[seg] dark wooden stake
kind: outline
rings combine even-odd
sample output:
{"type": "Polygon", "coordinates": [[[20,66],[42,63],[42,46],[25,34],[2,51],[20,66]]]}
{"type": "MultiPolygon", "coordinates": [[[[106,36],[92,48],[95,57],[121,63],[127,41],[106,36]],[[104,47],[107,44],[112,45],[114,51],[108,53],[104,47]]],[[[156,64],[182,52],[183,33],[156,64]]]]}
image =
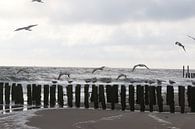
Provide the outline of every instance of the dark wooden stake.
{"type": "Polygon", "coordinates": [[[104,85],[99,85],[99,99],[102,105],[102,109],[105,110],[106,108],[105,98],[104,89],[104,85]]]}
{"type": "Polygon", "coordinates": [[[181,107],[181,111],[179,112],[184,113],[185,111],[185,87],[183,86],[179,86],[179,106],[181,107]]]}
{"type": "Polygon", "coordinates": [[[81,85],[77,84],[75,88],[75,100],[76,98],[75,103],[75,105],[78,109],[80,106],[80,95],[81,89],[81,85]]]}
{"type": "Polygon", "coordinates": [[[161,86],[157,86],[156,88],[157,96],[157,103],[159,108],[159,112],[163,112],[163,104],[162,91],[162,87],[161,86]]]}
{"type": "Polygon", "coordinates": [[[135,105],[134,95],[135,89],[134,91],[134,86],[133,85],[129,85],[129,100],[130,110],[133,111],[135,110],[135,106],[134,103],[135,105]]]}
{"type": "Polygon", "coordinates": [[[44,99],[43,97],[44,101],[44,108],[48,108],[49,102],[49,85],[44,85],[44,99]]]}
{"type": "Polygon", "coordinates": [[[0,82],[0,110],[4,109],[3,108],[3,87],[4,83],[0,82]]]}
{"type": "Polygon", "coordinates": [[[63,86],[59,85],[58,86],[58,103],[59,107],[63,107],[64,106],[64,102],[63,95],[64,94],[63,91],[63,86]]]}
{"type": "Polygon", "coordinates": [[[84,86],[84,104],[85,108],[89,108],[89,86],[90,85],[86,84],[84,86]]]}
{"type": "Polygon", "coordinates": [[[126,108],[126,86],[125,85],[121,85],[121,105],[123,112],[126,108]]]}
{"type": "Polygon", "coordinates": [[[50,88],[50,107],[55,107],[56,103],[56,85],[52,85],[50,88]]]}
{"type": "Polygon", "coordinates": [[[67,88],[67,96],[68,102],[68,106],[71,107],[73,106],[73,90],[72,85],[69,85],[65,88],[67,88]]]}

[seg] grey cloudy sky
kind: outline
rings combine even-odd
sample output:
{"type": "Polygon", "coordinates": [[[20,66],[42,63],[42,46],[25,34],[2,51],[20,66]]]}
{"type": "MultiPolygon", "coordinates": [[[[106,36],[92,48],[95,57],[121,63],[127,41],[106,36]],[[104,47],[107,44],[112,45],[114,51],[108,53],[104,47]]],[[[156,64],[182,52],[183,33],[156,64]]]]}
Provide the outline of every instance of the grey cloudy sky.
{"type": "Polygon", "coordinates": [[[66,66],[95,67],[103,65],[110,67],[131,67],[135,64],[140,63],[144,63],[153,68],[180,68],[184,65],[189,65],[195,69],[195,40],[190,39],[185,35],[190,35],[195,37],[195,0],[44,0],[45,4],[33,2],[30,0],[2,0],[0,3],[1,6],[0,11],[0,65],[29,66],[66,66]],[[26,26],[32,24],[38,24],[38,26],[34,27],[32,32],[24,31],[13,32],[16,28],[26,26]],[[179,41],[185,45],[187,51],[186,53],[179,47],[174,45],[175,41],[179,41]]]}

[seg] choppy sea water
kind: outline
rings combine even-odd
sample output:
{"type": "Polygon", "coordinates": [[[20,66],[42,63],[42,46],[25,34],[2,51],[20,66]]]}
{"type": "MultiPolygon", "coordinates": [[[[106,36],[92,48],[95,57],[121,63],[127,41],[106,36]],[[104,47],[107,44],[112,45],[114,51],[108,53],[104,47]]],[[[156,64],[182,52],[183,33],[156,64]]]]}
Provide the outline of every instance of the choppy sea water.
{"type": "MultiPolygon", "coordinates": [[[[183,78],[182,69],[153,69],[149,70],[145,69],[136,69],[133,73],[131,68],[113,68],[107,67],[103,70],[101,71],[97,71],[93,74],[92,75],[93,68],[89,68],[67,67],[0,67],[0,81],[6,82],[10,82],[31,83],[40,83],[42,84],[46,83],[50,83],[54,80],[55,80],[59,81],[57,82],[63,84],[67,84],[69,80],[74,81],[71,83],[81,83],[81,84],[85,83],[85,79],[97,78],[97,82],[95,83],[104,83],[104,80],[109,79],[111,80],[111,83],[117,83],[128,84],[133,82],[136,83],[145,83],[149,80],[156,82],[158,78],[158,80],[163,80],[163,85],[167,85],[169,80],[172,80],[176,82],[176,85],[186,85],[191,84],[191,80],[195,79],[183,78]],[[60,80],[56,80],[61,72],[63,73],[66,72],[66,73],[70,73],[70,79],[69,77],[65,75],[60,78],[60,80]],[[118,80],[116,80],[116,79],[119,74],[126,74],[127,78],[126,79],[122,78],[118,80]]],[[[195,73],[195,69],[190,71],[191,72],[195,73]]]]}
{"type": "MultiPolygon", "coordinates": [[[[144,84],[150,82],[154,82],[154,85],[158,80],[162,80],[162,86],[165,86],[169,84],[169,80],[175,81],[177,83],[173,86],[183,85],[185,86],[193,84],[190,82],[195,79],[183,78],[182,69],[153,69],[149,70],[145,69],[136,69],[133,73],[131,68],[111,68],[107,67],[102,71],[97,71],[92,75],[93,68],[89,68],[59,67],[0,67],[0,82],[7,82],[11,83],[15,82],[17,83],[21,83],[25,86],[30,83],[41,84],[52,84],[52,81],[57,81],[60,85],[66,86],[71,79],[73,85],[76,84],[86,84],[85,80],[88,79],[97,78],[97,82],[94,83],[98,84],[103,83],[108,84],[105,80],[109,79],[111,84],[123,84],[127,85],[131,83],[136,84],[144,84]],[[126,74],[128,78],[122,78],[116,81],[116,79],[119,74],[126,74]],[[70,73],[70,79],[67,75],[62,76],[59,80],[57,80],[59,75],[61,73],[70,73]]],[[[34,115],[34,111],[25,111],[23,112],[13,112],[9,114],[0,114],[0,128],[4,129],[9,129],[16,128],[20,129],[27,128],[32,128],[34,127],[29,127],[25,125],[26,120],[34,115]],[[22,120],[22,122],[18,121],[22,120]]],[[[195,73],[195,70],[189,71],[195,73]]],[[[26,96],[25,97],[26,100],[26,96]]]]}

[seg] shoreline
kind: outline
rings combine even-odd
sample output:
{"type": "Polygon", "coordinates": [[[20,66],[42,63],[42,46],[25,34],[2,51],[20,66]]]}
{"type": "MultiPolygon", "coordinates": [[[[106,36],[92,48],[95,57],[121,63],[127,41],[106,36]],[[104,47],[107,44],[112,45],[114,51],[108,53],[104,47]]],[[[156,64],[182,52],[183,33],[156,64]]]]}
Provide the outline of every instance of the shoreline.
{"type": "Polygon", "coordinates": [[[42,129],[55,129],[53,128],[60,129],[193,129],[195,125],[194,121],[195,117],[195,115],[190,113],[185,114],[177,113],[172,114],[168,113],[148,112],[143,112],[135,111],[135,112],[115,110],[106,110],[82,109],[74,108],[68,109],[57,109],[39,110],[35,112],[35,116],[28,118],[28,122],[25,124],[32,127],[36,127],[42,129]]]}

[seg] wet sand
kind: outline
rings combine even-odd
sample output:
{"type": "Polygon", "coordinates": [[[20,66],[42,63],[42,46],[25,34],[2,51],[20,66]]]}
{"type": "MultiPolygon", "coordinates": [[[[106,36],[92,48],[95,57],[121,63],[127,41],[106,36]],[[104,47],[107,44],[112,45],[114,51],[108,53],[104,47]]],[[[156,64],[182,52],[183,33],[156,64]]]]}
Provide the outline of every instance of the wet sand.
{"type": "Polygon", "coordinates": [[[173,114],[169,113],[162,113],[152,112],[154,113],[146,112],[140,112],[120,111],[104,110],[82,109],[48,109],[50,110],[45,110],[37,111],[35,116],[29,119],[28,118],[29,122],[26,123],[28,126],[37,127],[41,129],[194,129],[195,125],[195,114],[185,114],[177,113],[173,114]]]}

